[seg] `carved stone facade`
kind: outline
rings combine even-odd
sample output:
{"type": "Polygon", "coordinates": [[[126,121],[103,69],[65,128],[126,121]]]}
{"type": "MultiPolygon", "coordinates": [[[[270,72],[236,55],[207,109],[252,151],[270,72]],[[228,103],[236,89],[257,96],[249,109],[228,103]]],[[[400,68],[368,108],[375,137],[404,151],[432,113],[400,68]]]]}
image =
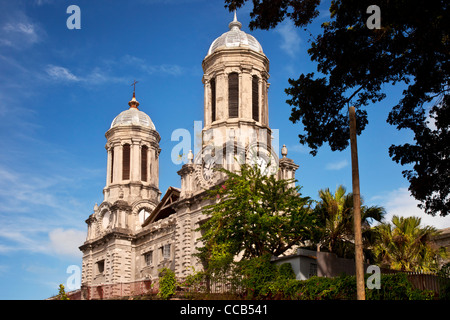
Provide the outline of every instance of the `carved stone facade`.
{"type": "Polygon", "coordinates": [[[225,178],[211,169],[220,167],[236,171],[243,162],[257,165],[267,174],[274,174],[283,179],[295,178],[295,172],[299,166],[287,157],[287,150],[284,145],[281,151],[282,158],[278,160],[278,146],[272,143],[273,133],[269,126],[268,97],[269,61],[256,39],[240,30],[241,25],[236,18],[229,25],[230,30],[222,35],[213,42],[203,62],[204,106],[204,127],[202,131],[202,148],[195,154],[189,153],[187,162],[178,172],[181,179],[181,188],[170,187],[163,196],[159,189],[159,172],[160,136],[149,116],[138,109],[139,104],[134,95],[129,104],[130,108],[117,116],[106,133],[107,166],[106,185],[103,190],[104,200],[86,220],[88,226],[87,239],[80,249],[83,253],[82,272],[82,286],[92,286],[158,278],[159,270],[164,267],[174,270],[177,277],[184,278],[193,271],[201,269],[198,260],[193,255],[201,244],[198,228],[200,222],[207,218],[202,212],[203,208],[211,203],[205,197],[206,191],[225,178]]]}

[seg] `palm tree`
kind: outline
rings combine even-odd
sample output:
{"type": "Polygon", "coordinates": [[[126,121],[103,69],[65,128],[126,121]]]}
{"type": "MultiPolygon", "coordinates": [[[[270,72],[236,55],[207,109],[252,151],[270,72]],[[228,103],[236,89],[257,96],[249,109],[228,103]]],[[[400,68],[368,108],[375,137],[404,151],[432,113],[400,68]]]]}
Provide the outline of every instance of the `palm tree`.
{"type": "MultiPolygon", "coordinates": [[[[319,252],[321,247],[325,248],[327,251],[336,253],[339,256],[345,256],[352,257],[354,254],[354,245],[353,241],[354,237],[353,218],[353,196],[351,192],[347,194],[344,186],[340,185],[333,195],[328,188],[319,190],[319,200],[314,210],[320,221],[319,231],[315,238],[319,252]]],[[[363,237],[363,241],[366,246],[370,244],[373,237],[370,224],[373,220],[381,222],[385,213],[384,207],[376,206],[369,207],[361,205],[361,214],[363,237]]]]}
{"type": "Polygon", "coordinates": [[[436,228],[430,226],[420,227],[421,218],[415,217],[403,217],[393,216],[392,223],[383,223],[375,227],[377,238],[376,243],[373,249],[375,255],[378,263],[396,270],[407,271],[420,271],[425,272],[438,270],[438,257],[445,258],[447,254],[444,248],[438,248],[429,240],[439,233],[436,228]]]}

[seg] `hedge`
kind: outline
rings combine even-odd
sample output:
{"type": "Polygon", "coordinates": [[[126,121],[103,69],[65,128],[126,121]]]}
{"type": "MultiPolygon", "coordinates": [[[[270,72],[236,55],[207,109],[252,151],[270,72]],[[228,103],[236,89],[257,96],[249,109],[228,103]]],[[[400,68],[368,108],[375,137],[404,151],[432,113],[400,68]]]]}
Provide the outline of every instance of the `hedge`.
{"type": "MultiPolygon", "coordinates": [[[[239,266],[239,274],[243,276],[241,282],[242,287],[247,289],[247,298],[254,299],[283,299],[306,300],[356,300],[356,277],[343,274],[339,277],[333,278],[318,277],[314,276],[307,280],[296,280],[295,275],[290,264],[286,263],[280,266],[276,266],[270,262],[270,257],[261,257],[250,260],[241,262],[239,266]]],[[[429,300],[435,298],[434,292],[426,290],[420,290],[414,289],[412,285],[408,280],[407,275],[403,273],[397,273],[388,275],[380,274],[380,289],[368,289],[366,285],[366,300],[429,300]]],[[[369,275],[371,274],[365,274],[365,284],[369,275]]]]}
{"type": "MultiPolygon", "coordinates": [[[[356,280],[355,276],[344,275],[334,278],[317,277],[315,276],[307,280],[299,280],[278,278],[272,281],[267,282],[259,291],[257,297],[261,299],[281,299],[304,300],[356,300],[356,280]]],[[[399,273],[390,275],[381,275],[381,282],[380,289],[368,289],[366,286],[366,300],[430,300],[434,298],[434,293],[431,291],[414,289],[408,279],[406,274],[399,273]]]]}

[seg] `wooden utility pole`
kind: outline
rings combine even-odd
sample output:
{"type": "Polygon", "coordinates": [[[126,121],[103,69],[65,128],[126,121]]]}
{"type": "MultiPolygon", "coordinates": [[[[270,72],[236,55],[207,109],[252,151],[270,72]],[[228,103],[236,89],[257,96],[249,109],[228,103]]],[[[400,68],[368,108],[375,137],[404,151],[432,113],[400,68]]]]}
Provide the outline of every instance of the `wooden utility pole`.
{"type": "Polygon", "coordinates": [[[360,206],[361,208],[360,193],[359,173],[358,164],[357,142],[356,133],[356,122],[355,109],[352,105],[349,109],[350,135],[351,151],[352,173],[353,203],[355,243],[355,259],[356,271],[357,293],[357,300],[365,300],[365,288],[364,275],[363,254],[363,250],[361,226],[361,217],[360,206]]]}

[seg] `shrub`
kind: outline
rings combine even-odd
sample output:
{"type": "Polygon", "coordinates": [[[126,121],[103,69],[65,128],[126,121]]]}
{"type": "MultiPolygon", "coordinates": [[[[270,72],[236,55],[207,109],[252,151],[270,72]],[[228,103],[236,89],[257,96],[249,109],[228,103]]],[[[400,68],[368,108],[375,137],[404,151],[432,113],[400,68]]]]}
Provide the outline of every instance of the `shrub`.
{"type": "Polygon", "coordinates": [[[296,277],[291,264],[289,263],[284,263],[282,264],[281,264],[278,270],[278,279],[283,280],[295,279],[296,277]]]}
{"type": "Polygon", "coordinates": [[[440,278],[440,293],[439,295],[441,299],[446,300],[450,300],[450,263],[448,263],[443,266],[442,267],[438,273],[438,275],[440,278]]]}
{"type": "MultiPolygon", "coordinates": [[[[287,279],[279,276],[274,280],[268,282],[260,289],[259,293],[264,293],[263,298],[272,297],[276,296],[283,299],[302,300],[356,300],[356,280],[355,276],[348,276],[343,274],[340,277],[332,278],[319,277],[315,276],[307,280],[303,280],[287,279]]],[[[408,279],[406,274],[397,273],[392,275],[381,275],[381,285],[380,289],[370,289],[366,288],[366,300],[429,300],[434,298],[434,293],[431,291],[414,289],[408,279]]]]}
{"type": "Polygon", "coordinates": [[[265,296],[268,292],[267,284],[275,279],[277,275],[277,266],[270,262],[270,255],[264,255],[264,256],[253,258],[249,260],[243,260],[238,262],[236,271],[241,275],[241,286],[247,289],[247,295],[250,299],[262,296],[265,296]]]}
{"type": "Polygon", "coordinates": [[[175,294],[177,283],[175,275],[175,273],[171,270],[167,268],[164,268],[160,270],[159,279],[159,288],[158,297],[165,300],[169,299],[169,298],[175,294]]]}

